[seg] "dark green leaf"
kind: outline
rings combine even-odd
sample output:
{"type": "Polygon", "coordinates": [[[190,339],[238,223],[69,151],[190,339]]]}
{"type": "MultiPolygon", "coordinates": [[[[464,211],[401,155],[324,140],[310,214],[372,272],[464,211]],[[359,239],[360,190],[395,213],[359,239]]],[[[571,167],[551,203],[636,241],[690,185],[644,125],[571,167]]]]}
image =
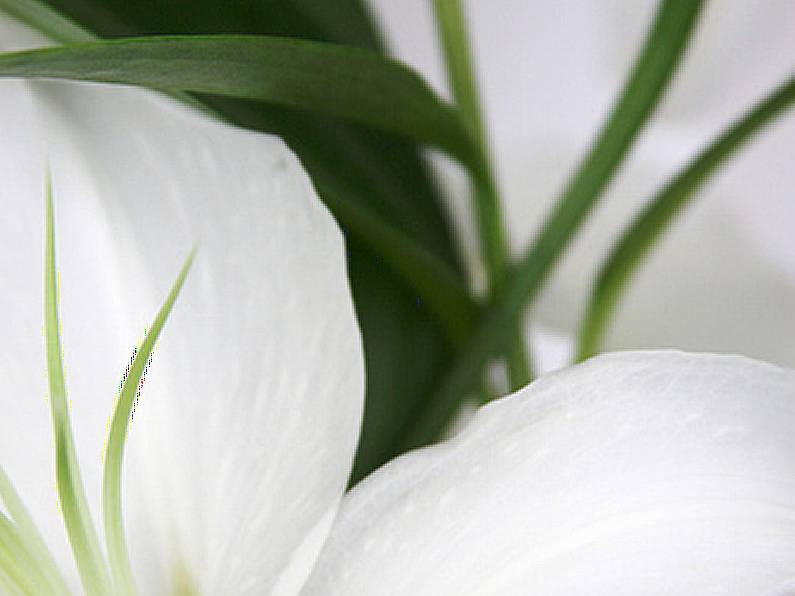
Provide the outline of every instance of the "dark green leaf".
{"type": "Polygon", "coordinates": [[[159,36],[80,43],[67,46],[3,54],[0,58],[0,77],[52,78],[136,85],[169,91],[183,91],[263,101],[283,106],[308,110],[353,121],[380,130],[439,147],[469,165],[476,164],[476,154],[469,131],[454,108],[442,102],[420,77],[406,67],[370,51],[321,42],[251,35],[204,35],[200,36],[159,36]]]}
{"type": "Polygon", "coordinates": [[[95,37],[90,32],[38,0],[0,0],[0,9],[19,20],[44,33],[53,40],[62,43],[72,43],[92,41],[95,37]]]}
{"type": "Polygon", "coordinates": [[[368,12],[359,0],[332,0],[321,2],[314,0],[182,0],[135,0],[48,0],[50,5],[106,38],[127,37],[139,35],[228,33],[276,35],[341,43],[381,51],[381,43],[368,12]]]}

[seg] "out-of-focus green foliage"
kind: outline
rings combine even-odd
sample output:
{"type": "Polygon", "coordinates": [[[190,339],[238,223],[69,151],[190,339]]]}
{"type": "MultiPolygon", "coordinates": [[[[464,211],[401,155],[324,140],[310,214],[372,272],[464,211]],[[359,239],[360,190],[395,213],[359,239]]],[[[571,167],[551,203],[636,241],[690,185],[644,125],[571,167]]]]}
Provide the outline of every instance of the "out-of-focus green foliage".
{"type": "Polygon", "coordinates": [[[603,336],[621,296],[632,276],[656,243],[699,190],[728,158],[748,142],[768,124],[795,103],[795,76],[775,90],[740,118],[665,185],[628,227],[604,262],[598,275],[580,332],[577,359],[583,360],[598,353],[603,336]]]}
{"type": "Polygon", "coordinates": [[[695,0],[663,0],[633,69],[608,118],[583,161],[572,177],[532,245],[510,272],[510,277],[455,365],[451,369],[430,402],[420,422],[405,438],[405,448],[420,446],[439,434],[452,412],[457,409],[461,394],[466,393],[477,381],[477,372],[506,345],[512,335],[517,317],[532,302],[557,260],[574,237],[622,162],[627,156],[635,140],[660,100],[681,60],[703,3],[695,0]]]}

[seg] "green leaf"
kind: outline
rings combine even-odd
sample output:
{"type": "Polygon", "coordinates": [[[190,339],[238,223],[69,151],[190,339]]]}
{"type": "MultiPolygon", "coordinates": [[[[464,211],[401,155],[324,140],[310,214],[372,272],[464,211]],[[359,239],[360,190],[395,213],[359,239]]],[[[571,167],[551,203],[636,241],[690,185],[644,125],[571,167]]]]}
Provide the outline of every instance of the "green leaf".
{"type": "Polygon", "coordinates": [[[264,101],[290,107],[315,111],[353,121],[438,147],[457,157],[462,163],[473,164],[475,159],[470,135],[455,109],[441,101],[417,74],[406,67],[366,50],[326,43],[275,37],[235,35],[205,35],[201,36],[158,36],[74,44],[69,46],[10,53],[0,56],[0,77],[52,78],[136,85],[169,91],[184,91],[264,101]]]}
{"type": "Polygon", "coordinates": [[[34,596],[48,589],[48,584],[33,560],[16,528],[9,518],[0,511],[0,568],[7,583],[15,592],[29,596],[34,596]]]}
{"type": "Polygon", "coordinates": [[[91,41],[96,38],[88,31],[45,4],[36,0],[0,0],[0,9],[10,15],[47,35],[51,39],[60,43],[74,43],[91,41]]]}
{"type": "Polygon", "coordinates": [[[545,223],[538,238],[509,275],[510,281],[494,302],[474,335],[428,403],[426,411],[414,427],[406,431],[405,449],[433,442],[444,429],[462,397],[474,386],[485,363],[504,347],[514,328],[514,322],[523,310],[536,296],[545,278],[577,231],[627,154],[644,124],[658,103],[684,52],[702,3],[694,0],[663,0],[645,44],[620,97],[587,156],[564,191],[558,204],[545,223]]]}
{"type": "Polygon", "coordinates": [[[334,0],[327,2],[311,0],[225,0],[222,4],[215,0],[135,0],[48,0],[50,5],[106,38],[127,37],[144,34],[175,34],[218,33],[263,34],[295,37],[340,43],[375,50],[382,50],[379,34],[374,29],[369,13],[359,0],[334,0]]]}
{"type": "Polygon", "coordinates": [[[55,255],[55,240],[52,189],[48,174],[46,193],[46,248],[45,271],[45,331],[50,400],[56,451],[56,479],[61,508],[67,531],[84,588],[89,595],[101,596],[109,593],[110,582],[93,522],[90,515],[76,455],[66,395],[58,312],[58,285],[55,255]]]}
{"type": "Polygon", "coordinates": [[[696,196],[698,191],[725,162],[729,158],[774,119],[780,115],[795,102],[795,76],[780,86],[727,129],[665,185],[628,227],[603,263],[597,278],[580,332],[577,359],[583,360],[597,353],[607,327],[619,301],[631,278],[655,244],[696,196]]]}
{"type": "MultiPolygon", "coordinates": [[[[246,100],[204,95],[200,100],[229,120],[247,128],[279,135],[299,156],[321,196],[334,213],[347,236],[349,276],[365,350],[367,385],[363,426],[352,479],[356,481],[398,453],[399,434],[424,406],[427,397],[453,358],[450,331],[431,311],[432,302],[417,289],[417,281],[406,282],[407,267],[397,270],[388,255],[380,255],[372,228],[358,224],[371,216],[390,230],[436,258],[465,287],[460,262],[451,238],[449,221],[442,209],[437,186],[431,180],[415,143],[321,114],[246,100]]],[[[354,45],[382,52],[378,33],[373,30],[371,20],[359,0],[320,2],[313,0],[228,0],[221,5],[215,0],[135,0],[48,0],[50,4],[93,31],[107,37],[129,36],[145,34],[245,33],[287,36],[354,45]]]]}
{"type": "Polygon", "coordinates": [[[141,381],[159,336],[183,286],[195,256],[195,247],[186,260],[164,303],[155,318],[143,341],[137,350],[127,375],[123,382],[119,398],[112,418],[105,457],[105,463],[103,481],[103,504],[105,535],[112,575],[116,592],[122,594],[136,594],[126,543],[123,521],[121,495],[122,469],[124,450],[131,413],[140,387],[141,381]]]}

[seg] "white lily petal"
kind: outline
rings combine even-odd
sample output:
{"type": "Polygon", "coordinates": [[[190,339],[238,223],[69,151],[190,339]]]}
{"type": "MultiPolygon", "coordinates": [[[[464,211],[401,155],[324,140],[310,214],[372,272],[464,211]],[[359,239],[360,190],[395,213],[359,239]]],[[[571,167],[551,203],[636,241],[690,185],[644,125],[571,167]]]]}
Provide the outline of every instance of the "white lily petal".
{"type": "MultiPolygon", "coordinates": [[[[80,584],[59,509],[53,462],[54,446],[47,382],[47,368],[44,346],[44,212],[46,165],[36,107],[29,86],[22,81],[5,80],[0,83],[0,202],[5,216],[0,219],[0,269],[6,288],[0,295],[0,328],[5,345],[0,363],[0,461],[46,539],[72,588],[78,588],[80,584]]],[[[80,432],[76,438],[81,460],[92,465],[84,467],[84,480],[95,488],[99,487],[103,438],[114,393],[96,393],[96,388],[103,385],[114,387],[119,378],[118,362],[106,358],[107,348],[97,349],[98,334],[108,336],[108,310],[85,302],[82,295],[96,284],[99,268],[93,247],[83,246],[81,258],[68,264],[70,274],[64,277],[61,292],[63,301],[72,304],[72,313],[78,320],[65,325],[68,330],[66,372],[70,397],[88,392],[100,398],[94,409],[83,408],[83,400],[72,400],[72,414],[89,432],[80,432]],[[81,354],[97,368],[76,366],[73,355],[81,354]],[[93,319],[105,329],[93,329],[88,323],[93,319]]],[[[78,247],[83,237],[91,237],[97,232],[94,218],[86,210],[65,208],[59,211],[58,244],[65,240],[78,247]],[[83,235],[73,235],[79,229],[83,235]]],[[[13,50],[46,43],[43,38],[0,14],[0,50],[13,50]]],[[[99,514],[98,490],[93,490],[90,495],[95,514],[99,514]]]]}
{"type": "MultiPolygon", "coordinates": [[[[701,350],[739,352],[782,364],[795,365],[795,317],[790,316],[795,299],[795,252],[791,238],[795,176],[789,157],[795,141],[795,115],[791,112],[780,119],[732,160],[667,236],[633,282],[608,337],[608,347],[676,347],[701,350]]],[[[618,91],[653,16],[656,0],[628,3],[622,1],[538,3],[505,0],[497,9],[490,3],[467,2],[475,54],[506,207],[506,219],[515,253],[526,247],[592,139],[618,91]]],[[[607,250],[634,213],[672,173],[742,111],[791,74],[795,40],[790,27],[795,18],[795,4],[786,0],[766,2],[763,6],[741,0],[707,2],[690,50],[668,93],[633,154],[553,276],[539,302],[535,320],[564,331],[574,332],[581,320],[590,285],[607,250]]],[[[432,41],[434,28],[425,2],[375,2],[399,56],[414,64],[440,86],[445,78],[432,41]]],[[[460,223],[471,217],[459,175],[453,187],[454,210],[460,223]]],[[[466,255],[475,255],[477,243],[472,233],[465,241],[466,255]]],[[[476,267],[475,284],[483,284],[476,267]]]]}
{"type": "MultiPolygon", "coordinates": [[[[346,484],[362,414],[363,368],[360,341],[347,285],[342,235],[297,161],[280,140],[222,125],[158,95],[130,88],[60,83],[32,83],[44,144],[56,190],[65,352],[78,446],[91,443],[80,453],[88,491],[97,514],[101,447],[122,372],[194,242],[199,241],[199,254],[156,350],[132,421],[127,455],[124,504],[134,570],[142,594],[171,593],[179,581],[194,585],[204,594],[294,594],[311,568],[346,484]]],[[[15,201],[35,205],[25,231],[36,240],[28,265],[39,276],[42,192],[29,192],[15,201]]],[[[37,383],[44,378],[40,357],[25,368],[37,383]]],[[[43,158],[24,164],[43,185],[43,158]]],[[[39,287],[23,298],[40,310],[39,287]]]]}
{"type": "Polygon", "coordinates": [[[795,371],[739,357],[671,352],[626,352],[607,355],[545,377],[512,396],[482,408],[468,428],[451,441],[398,458],[367,479],[348,496],[303,595],[359,594],[400,596],[541,594],[545,596],[598,594],[623,595],[718,594],[752,596],[771,593],[781,596],[795,578],[795,479],[792,474],[795,451],[795,371]]]}

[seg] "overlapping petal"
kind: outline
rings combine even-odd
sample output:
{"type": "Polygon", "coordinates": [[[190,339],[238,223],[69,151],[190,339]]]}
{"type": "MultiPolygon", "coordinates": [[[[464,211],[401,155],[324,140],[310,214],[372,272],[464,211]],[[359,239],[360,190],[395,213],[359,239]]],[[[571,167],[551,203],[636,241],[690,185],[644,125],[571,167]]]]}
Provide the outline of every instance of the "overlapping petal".
{"type": "MultiPolygon", "coordinates": [[[[3,293],[4,338],[16,351],[2,362],[0,454],[4,465],[55,548],[66,558],[66,543],[59,522],[53,477],[42,341],[43,186],[48,162],[55,187],[64,346],[74,425],[89,498],[97,517],[103,441],[124,368],[193,244],[199,242],[198,257],[152,359],[131,424],[125,476],[125,516],[135,574],[142,593],[171,593],[181,582],[211,594],[294,594],[307,573],[330,524],[347,479],[360,422],[363,388],[362,352],[346,279],[343,237],[298,162],[280,140],[227,126],[152,93],[126,88],[76,84],[3,82],[2,199],[5,211],[2,259],[11,291],[3,293]]],[[[27,46],[42,43],[8,19],[2,23],[6,37],[27,46]]]]}
{"type": "Polygon", "coordinates": [[[303,595],[363,594],[396,596],[542,594],[546,596],[580,594],[643,595],[698,594],[787,594],[795,579],[795,484],[791,463],[795,450],[795,371],[739,357],[661,352],[626,352],[602,356],[576,367],[548,375],[514,395],[484,407],[465,430],[450,442],[403,456],[358,485],[349,496],[303,595]]]}

